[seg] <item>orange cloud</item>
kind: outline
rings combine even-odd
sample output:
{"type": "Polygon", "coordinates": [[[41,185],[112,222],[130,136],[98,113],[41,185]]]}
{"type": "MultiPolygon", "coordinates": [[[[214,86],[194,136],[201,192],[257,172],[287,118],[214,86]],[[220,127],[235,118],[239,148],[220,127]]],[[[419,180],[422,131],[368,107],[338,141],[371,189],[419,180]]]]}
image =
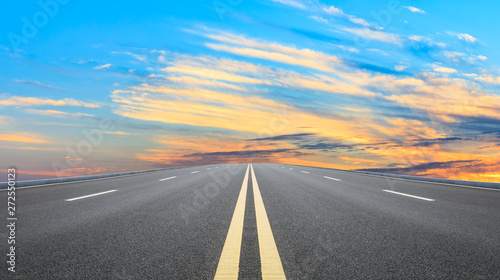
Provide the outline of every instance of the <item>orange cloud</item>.
{"type": "Polygon", "coordinates": [[[32,109],[28,109],[27,112],[31,114],[35,114],[40,115],[49,116],[61,118],[74,117],[92,117],[94,116],[90,114],[80,113],[69,113],[61,111],[53,110],[42,110],[32,109]]]}
{"type": "MultiPolygon", "coordinates": [[[[144,84],[113,92],[111,99],[118,105],[117,114],[134,119],[186,125],[227,131],[234,136],[225,138],[201,133],[205,138],[196,136],[155,139],[159,146],[135,155],[142,161],[160,164],[180,164],[206,160],[209,156],[213,160],[239,160],[234,151],[262,153],[253,160],[316,165],[341,168],[361,168],[386,167],[389,163],[408,168],[428,163],[449,163],[449,169],[438,167],[412,171],[417,175],[469,178],[475,174],[484,174],[484,178],[496,178],[493,171],[498,169],[498,150],[481,149],[485,141],[452,142],[438,141],[419,146],[420,141],[453,137],[452,133],[442,122],[457,122],[457,116],[500,118],[500,98],[481,90],[469,80],[448,77],[454,71],[434,65],[438,73],[423,73],[414,77],[406,77],[368,72],[351,68],[338,58],[324,53],[246,37],[205,28],[206,33],[201,35],[215,41],[205,44],[210,49],[246,57],[256,58],[273,63],[271,67],[223,58],[172,54],[171,61],[159,60],[167,65],[152,84],[144,84]],[[391,106],[405,107],[416,112],[416,119],[380,116],[378,112],[363,107],[362,103],[356,108],[323,102],[322,106],[335,112],[331,115],[304,110],[300,105],[292,105],[283,99],[273,99],[267,95],[271,86],[283,89],[304,90],[314,94],[350,95],[381,99],[391,106]],[[244,139],[298,133],[313,135],[319,139],[362,149],[362,154],[348,151],[340,157],[334,150],[323,153],[301,149],[290,141],[259,142],[250,149],[244,139]],[[275,67],[274,62],[307,68],[305,74],[275,67]],[[430,121],[422,121],[421,115],[429,116],[430,121]]],[[[364,35],[394,43],[399,39],[381,31],[364,35]]]]}
{"type": "Polygon", "coordinates": [[[320,62],[314,60],[304,59],[298,58],[284,54],[275,52],[270,52],[263,50],[230,46],[217,44],[208,43],[206,46],[214,50],[222,51],[244,56],[270,60],[283,63],[311,68],[327,72],[335,72],[335,69],[330,66],[320,62]]]}
{"type": "MultiPolygon", "coordinates": [[[[317,91],[323,91],[338,94],[342,94],[373,97],[378,94],[362,88],[351,83],[347,83],[325,75],[307,75],[283,69],[273,69],[249,63],[245,63],[227,59],[220,59],[206,56],[198,57],[177,55],[175,60],[171,63],[175,65],[161,69],[169,75],[164,78],[175,82],[180,85],[199,86],[206,86],[216,88],[223,90],[226,89],[242,91],[250,91],[244,86],[251,85],[260,85],[275,86],[287,88],[309,89],[317,91]],[[241,87],[233,83],[242,83],[241,87]]],[[[163,77],[160,75],[154,75],[154,77],[163,77]]]]}
{"type": "Polygon", "coordinates": [[[35,150],[44,151],[48,150],[46,148],[36,147],[19,146],[10,146],[0,145],[0,148],[7,149],[11,149],[28,150],[35,150]]]}
{"type": "Polygon", "coordinates": [[[261,40],[248,38],[244,36],[210,29],[206,29],[207,33],[201,35],[217,41],[233,44],[266,51],[270,53],[276,53],[302,60],[320,61],[339,64],[343,62],[337,57],[309,49],[301,49],[291,46],[287,46],[273,42],[268,42],[261,40]]]}
{"type": "Polygon", "coordinates": [[[354,164],[361,164],[365,166],[370,166],[383,164],[379,161],[370,160],[366,159],[358,158],[353,158],[345,156],[339,156],[339,158],[347,162],[351,162],[354,164]]]}
{"type": "Polygon", "coordinates": [[[52,143],[49,141],[45,140],[39,135],[34,134],[30,133],[18,133],[16,134],[0,134],[0,141],[16,142],[29,143],[52,143]]]}
{"type": "Polygon", "coordinates": [[[216,80],[224,80],[224,81],[240,83],[258,84],[262,83],[260,80],[238,75],[232,74],[225,72],[217,70],[191,67],[187,66],[181,67],[169,67],[162,69],[163,71],[175,73],[187,74],[216,80]]]}
{"type": "Polygon", "coordinates": [[[99,105],[85,102],[69,98],[61,99],[62,100],[43,99],[35,97],[27,97],[13,96],[7,99],[0,100],[0,105],[7,106],[18,106],[22,107],[41,106],[75,106],[91,108],[95,108],[100,107],[99,105]]]}
{"type": "Polygon", "coordinates": [[[439,120],[447,122],[455,122],[454,115],[463,116],[483,116],[495,118],[500,118],[500,113],[498,109],[500,106],[500,96],[486,94],[478,91],[474,88],[467,85],[467,81],[462,79],[451,79],[428,75],[427,82],[423,85],[416,86],[411,89],[410,93],[405,94],[392,95],[386,98],[403,106],[418,110],[427,111],[439,120]]]}

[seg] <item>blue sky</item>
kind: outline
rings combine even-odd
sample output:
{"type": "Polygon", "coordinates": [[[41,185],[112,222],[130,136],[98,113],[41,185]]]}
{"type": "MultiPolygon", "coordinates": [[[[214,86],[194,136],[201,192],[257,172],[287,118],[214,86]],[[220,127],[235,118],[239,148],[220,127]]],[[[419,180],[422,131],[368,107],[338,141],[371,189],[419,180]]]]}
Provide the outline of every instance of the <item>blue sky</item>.
{"type": "Polygon", "coordinates": [[[0,148],[3,166],[18,166],[28,178],[81,175],[204,163],[244,161],[279,162],[356,169],[372,169],[418,175],[493,181],[498,180],[500,81],[500,41],[496,21],[500,3],[493,1],[370,1],[230,0],[138,3],[130,1],[55,1],[9,2],[2,13],[3,22],[0,39],[0,109],[0,148]],[[86,137],[84,131],[98,130],[101,120],[111,120],[113,129],[101,130],[104,138],[87,153],[71,154],[86,137]]]}

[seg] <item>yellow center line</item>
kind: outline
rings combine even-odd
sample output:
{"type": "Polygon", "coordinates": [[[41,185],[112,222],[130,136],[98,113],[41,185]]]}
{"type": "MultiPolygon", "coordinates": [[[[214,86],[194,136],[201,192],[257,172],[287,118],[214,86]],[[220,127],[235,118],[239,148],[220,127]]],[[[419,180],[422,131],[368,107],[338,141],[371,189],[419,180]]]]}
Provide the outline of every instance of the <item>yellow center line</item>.
{"type": "Polygon", "coordinates": [[[238,279],[240,255],[242,239],[245,209],[247,192],[249,169],[250,164],[247,168],[242,185],[232,218],[228,232],[218,265],[214,279],[238,279]]]}
{"type": "Polygon", "coordinates": [[[262,275],[263,280],[270,279],[286,279],[282,264],[274,238],[268,218],[265,208],[252,165],[250,165],[251,169],[253,190],[257,225],[258,237],[260,254],[262,275]]]}

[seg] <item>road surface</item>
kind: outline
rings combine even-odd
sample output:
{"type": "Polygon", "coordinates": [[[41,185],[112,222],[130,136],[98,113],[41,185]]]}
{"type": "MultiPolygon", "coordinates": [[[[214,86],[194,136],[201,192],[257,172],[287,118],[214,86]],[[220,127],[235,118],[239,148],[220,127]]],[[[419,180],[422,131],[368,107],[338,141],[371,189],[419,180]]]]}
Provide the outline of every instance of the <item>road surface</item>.
{"type": "MultiPolygon", "coordinates": [[[[138,175],[37,187],[16,190],[16,254],[15,273],[8,271],[5,263],[0,275],[0,279],[283,279],[407,279],[500,279],[500,191],[452,186],[434,183],[398,180],[318,168],[271,164],[228,164],[191,167],[138,175]]],[[[7,226],[0,231],[2,253],[6,260],[9,247],[7,226]]],[[[1,217],[7,225],[7,191],[0,191],[0,198],[5,208],[1,217]]]]}

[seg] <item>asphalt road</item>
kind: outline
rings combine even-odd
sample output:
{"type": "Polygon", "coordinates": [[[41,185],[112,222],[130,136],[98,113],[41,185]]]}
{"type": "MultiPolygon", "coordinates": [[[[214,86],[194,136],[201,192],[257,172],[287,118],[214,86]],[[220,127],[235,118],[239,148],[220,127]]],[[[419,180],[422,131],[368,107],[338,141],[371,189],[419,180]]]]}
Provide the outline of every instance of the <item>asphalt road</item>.
{"type": "MultiPolygon", "coordinates": [[[[215,279],[360,279],[500,279],[500,191],[392,179],[317,168],[268,164],[230,164],[193,167],[93,181],[62,184],[16,190],[16,273],[9,272],[5,262],[0,272],[0,279],[215,279]]],[[[1,211],[5,225],[0,228],[0,247],[5,261],[9,253],[7,219],[7,191],[0,191],[0,200],[6,209],[1,211]]]]}

